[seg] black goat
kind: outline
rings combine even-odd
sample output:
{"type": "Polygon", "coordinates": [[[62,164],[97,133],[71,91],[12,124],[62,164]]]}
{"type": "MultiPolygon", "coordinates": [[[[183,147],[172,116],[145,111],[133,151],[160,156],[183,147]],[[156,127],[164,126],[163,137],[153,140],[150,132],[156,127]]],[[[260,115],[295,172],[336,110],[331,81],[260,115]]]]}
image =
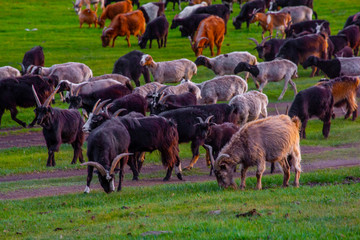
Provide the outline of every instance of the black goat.
{"type": "Polygon", "coordinates": [[[333,112],[334,101],[332,93],[331,88],[326,85],[324,86],[314,86],[304,90],[300,91],[296,96],[291,106],[288,114],[291,118],[295,116],[299,117],[302,123],[301,127],[300,136],[305,139],[306,137],[305,129],[306,129],[308,119],[313,116],[317,116],[324,123],[322,133],[326,139],[329,135],[331,123],[331,119],[333,112]]]}
{"type": "Polygon", "coordinates": [[[184,18],[175,18],[172,20],[171,29],[175,29],[176,27],[180,26],[179,30],[181,31],[181,36],[184,37],[190,36],[193,39],[195,33],[198,27],[198,26],[202,20],[210,16],[210,14],[193,14],[188,17],[184,18]]]}
{"type": "Polygon", "coordinates": [[[333,44],[334,46],[334,55],[338,52],[344,48],[344,47],[349,45],[349,42],[346,35],[344,34],[339,34],[337,35],[330,35],[329,38],[333,44]]]}
{"type": "Polygon", "coordinates": [[[46,166],[56,166],[55,162],[54,153],[59,151],[60,145],[63,143],[67,143],[71,144],[74,150],[73,160],[72,160],[71,164],[75,164],[78,157],[80,162],[84,162],[82,154],[82,147],[84,140],[84,136],[82,129],[84,123],[81,116],[79,112],[75,110],[70,110],[53,108],[49,105],[58,89],[55,89],[53,93],[48,97],[46,101],[42,105],[38,97],[34,86],[32,86],[32,90],[36,101],[37,106],[35,110],[37,118],[37,122],[43,129],[43,135],[45,139],[48,150],[48,158],[46,166]]]}
{"type": "Polygon", "coordinates": [[[194,14],[208,14],[217,16],[223,19],[225,24],[225,35],[227,32],[227,23],[229,19],[230,15],[230,11],[228,7],[226,5],[222,4],[215,4],[213,5],[202,7],[197,8],[193,13],[194,14]]]}
{"type": "Polygon", "coordinates": [[[335,54],[336,57],[347,57],[347,58],[355,56],[353,54],[353,50],[348,46],[345,47],[336,53],[335,54]]]}
{"type": "Polygon", "coordinates": [[[175,5],[177,2],[179,10],[183,10],[181,8],[181,0],[166,0],[165,3],[165,11],[167,8],[167,6],[169,2],[172,2],[173,4],[173,10],[172,8],[173,12],[175,9],[175,5]]]}
{"type": "Polygon", "coordinates": [[[308,7],[312,9],[313,9],[313,0],[273,0],[275,1],[271,1],[269,9],[269,11],[278,11],[280,7],[295,6],[299,6],[303,5],[308,7]]]}
{"type": "Polygon", "coordinates": [[[150,113],[153,114],[158,114],[162,112],[187,106],[195,105],[197,104],[197,100],[195,94],[191,92],[189,92],[182,94],[178,95],[172,94],[164,96],[164,92],[158,99],[155,94],[155,96],[151,102],[150,103],[150,113]]]}
{"type": "Polygon", "coordinates": [[[320,33],[320,29],[321,30],[327,33],[328,36],[331,35],[330,27],[330,23],[328,21],[324,20],[308,20],[310,21],[305,21],[294,24],[292,24],[285,29],[286,37],[287,38],[293,37],[297,34],[299,34],[303,32],[316,33],[318,29],[320,33]]]}
{"type": "Polygon", "coordinates": [[[276,39],[274,38],[267,41],[266,41],[269,37],[270,36],[266,37],[265,37],[260,44],[259,44],[257,40],[253,38],[248,38],[251,40],[256,44],[256,47],[253,49],[256,49],[258,53],[259,58],[263,59],[266,61],[270,61],[274,60],[276,55],[279,51],[280,47],[285,43],[286,39],[276,39]]]}
{"type": "Polygon", "coordinates": [[[264,13],[266,8],[266,2],[263,0],[256,0],[245,3],[244,5],[243,5],[239,14],[236,18],[233,18],[233,24],[236,30],[237,29],[241,29],[241,26],[243,22],[246,22],[247,24],[247,28],[249,28],[250,22],[254,14],[254,9],[255,11],[264,13]]]}
{"type": "Polygon", "coordinates": [[[149,48],[153,47],[152,46],[152,39],[156,39],[158,44],[158,48],[165,47],[166,47],[168,32],[169,24],[165,16],[166,15],[163,15],[156,18],[147,24],[145,32],[143,35],[138,37],[138,43],[141,49],[142,49],[146,48],[147,42],[149,39],[150,41],[149,48]]]}
{"type": "Polygon", "coordinates": [[[348,17],[343,28],[346,28],[348,26],[353,25],[356,21],[360,19],[360,12],[357,13],[348,17]]]}
{"type": "MultiPolygon", "coordinates": [[[[53,76],[48,78],[35,75],[25,75],[25,76],[14,78],[8,78],[0,80],[0,126],[1,124],[1,118],[4,113],[5,109],[10,110],[11,118],[16,122],[26,128],[26,123],[18,119],[16,116],[18,112],[16,106],[26,108],[36,106],[36,102],[32,90],[32,84],[38,93],[39,99],[42,104],[53,91],[55,82],[57,81],[57,78],[53,76]]],[[[36,115],[34,119],[30,124],[29,127],[34,126],[36,119],[36,115]]]]}
{"type": "Polygon", "coordinates": [[[355,56],[357,56],[359,50],[360,44],[360,29],[359,31],[360,23],[359,26],[355,25],[351,25],[339,31],[338,35],[340,35],[342,34],[346,36],[349,43],[349,48],[350,46],[353,50],[355,56]]]}
{"type": "Polygon", "coordinates": [[[133,50],[119,58],[115,63],[114,66],[112,73],[115,73],[123,75],[129,78],[135,82],[136,86],[140,86],[140,81],[139,81],[141,74],[143,74],[145,82],[148,83],[150,82],[150,74],[148,68],[145,67],[140,65],[140,61],[144,53],[141,52],[137,50],[133,50]]]}
{"type": "Polygon", "coordinates": [[[44,63],[45,57],[44,58],[43,48],[40,46],[35,46],[24,54],[23,60],[21,64],[21,74],[23,75],[27,72],[27,68],[31,65],[40,66],[44,67],[44,63]]]}

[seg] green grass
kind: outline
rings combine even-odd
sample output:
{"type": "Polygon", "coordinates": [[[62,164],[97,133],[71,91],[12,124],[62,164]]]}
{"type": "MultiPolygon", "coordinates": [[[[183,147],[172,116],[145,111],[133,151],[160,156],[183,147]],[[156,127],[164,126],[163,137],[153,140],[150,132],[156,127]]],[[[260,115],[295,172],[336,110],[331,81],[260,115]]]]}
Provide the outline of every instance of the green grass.
{"type": "MultiPolygon", "coordinates": [[[[360,185],[349,180],[349,176],[360,178],[359,167],[336,170],[325,170],[301,174],[301,188],[281,188],[282,175],[264,176],[263,181],[264,190],[260,191],[253,190],[256,182],[254,177],[247,179],[247,190],[243,191],[223,190],[218,187],[215,181],[191,184],[173,184],[151,187],[125,187],[121,193],[114,193],[107,195],[100,191],[94,191],[87,195],[80,193],[61,196],[33,199],[0,201],[0,238],[7,239],[92,239],[107,238],[114,239],[125,238],[138,239],[142,238],[141,234],[148,231],[171,231],[171,233],[161,235],[162,239],[297,239],[356,239],[360,233],[360,210],[359,206],[360,190],[360,185]],[[262,216],[236,218],[236,214],[247,212],[254,209],[262,216]],[[218,216],[211,211],[221,210],[218,216]]],[[[155,238],[149,235],[149,239],[155,238]]]]}

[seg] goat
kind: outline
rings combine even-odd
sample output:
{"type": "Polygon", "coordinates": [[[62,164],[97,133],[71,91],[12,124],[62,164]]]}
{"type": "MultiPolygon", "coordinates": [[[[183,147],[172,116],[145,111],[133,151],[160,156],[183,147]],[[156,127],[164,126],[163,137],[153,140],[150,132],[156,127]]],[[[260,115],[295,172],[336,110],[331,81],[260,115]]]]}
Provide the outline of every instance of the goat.
{"type": "Polygon", "coordinates": [[[297,92],[296,85],[291,79],[297,77],[297,66],[292,62],[283,58],[282,60],[274,60],[269,62],[265,62],[259,63],[255,65],[249,65],[248,63],[240,62],[235,69],[234,72],[236,74],[243,71],[248,71],[253,79],[256,86],[259,90],[261,92],[268,82],[277,82],[284,79],[284,86],[283,90],[278,99],[278,101],[282,99],[287,89],[287,87],[289,82],[294,91],[295,96],[297,92]]]}
{"type": "Polygon", "coordinates": [[[79,15],[81,8],[83,4],[86,4],[86,8],[89,9],[90,9],[90,4],[92,4],[95,10],[96,13],[98,8],[99,2],[101,5],[102,10],[104,10],[105,9],[104,4],[104,0],[76,0],[76,2],[72,1],[75,12],[79,15]]]}
{"type": "Polygon", "coordinates": [[[164,14],[165,4],[166,3],[158,2],[151,2],[141,6],[138,10],[142,11],[145,19],[146,23],[148,23],[155,19],[155,18],[164,14]]]}
{"type": "Polygon", "coordinates": [[[205,2],[200,2],[202,3],[191,6],[188,6],[183,9],[179,14],[175,15],[174,19],[175,18],[184,18],[188,17],[193,14],[196,9],[202,7],[207,6],[207,3],[205,2]]]}
{"type": "Polygon", "coordinates": [[[211,6],[201,7],[197,8],[193,13],[193,15],[196,14],[196,15],[203,14],[208,14],[217,16],[223,19],[225,24],[225,35],[227,32],[227,23],[229,19],[230,15],[230,11],[228,7],[223,4],[216,4],[211,6]]]}
{"type": "Polygon", "coordinates": [[[212,5],[212,0],[190,0],[189,2],[189,6],[198,5],[196,4],[201,4],[203,2],[207,3],[207,7],[208,6],[212,5]]]}
{"type": "Polygon", "coordinates": [[[127,85],[125,84],[130,83],[130,79],[127,77],[120,74],[112,73],[114,74],[105,74],[100,76],[92,77],[87,80],[89,82],[93,82],[101,80],[110,79],[114,80],[124,85],[127,85]]]}
{"type": "MultiPolygon", "coordinates": [[[[299,130],[301,123],[297,117],[291,118],[285,115],[278,115],[269,117],[251,122],[247,124],[234,134],[229,143],[223,147],[215,162],[214,171],[219,186],[226,188],[231,187],[235,189],[238,187],[234,181],[233,176],[237,164],[242,164],[240,189],[245,189],[246,185],[246,173],[248,168],[252,166],[257,166],[256,176],[257,180],[256,189],[261,190],[262,186],[261,179],[266,167],[266,161],[273,163],[278,161],[284,170],[283,186],[287,188],[290,176],[290,167],[288,163],[288,158],[295,169],[295,175],[294,186],[299,188],[299,181],[301,170],[301,159],[299,130]]],[[[213,162],[213,157],[210,150],[210,157],[213,162]]]]}
{"type": "Polygon", "coordinates": [[[225,28],[225,24],[222,18],[215,16],[211,16],[201,21],[199,25],[196,33],[193,40],[189,38],[192,50],[194,51],[196,57],[202,54],[204,48],[209,46],[211,54],[211,56],[214,56],[214,52],[213,49],[215,44],[217,48],[217,55],[221,54],[221,47],[224,40],[225,28]]]}
{"type": "Polygon", "coordinates": [[[56,165],[54,155],[54,153],[59,151],[60,145],[63,143],[67,143],[71,144],[74,150],[73,160],[72,160],[71,164],[75,164],[78,157],[81,163],[84,162],[81,148],[83,144],[84,140],[84,136],[82,129],[84,123],[81,116],[79,112],[75,110],[70,110],[54,108],[50,107],[50,102],[58,89],[57,87],[53,92],[42,105],[38,97],[35,89],[32,84],[32,89],[36,102],[37,108],[34,110],[37,117],[37,122],[43,129],[43,135],[45,139],[48,150],[48,158],[46,166],[50,167],[56,165]]]}
{"type": "MultiPolygon", "coordinates": [[[[341,107],[346,104],[347,111],[345,115],[346,120],[352,113],[352,120],[354,121],[357,117],[357,108],[358,108],[356,96],[359,87],[360,81],[359,77],[341,76],[343,77],[338,77],[333,79],[327,80],[329,79],[322,80],[315,85],[320,86],[326,85],[331,87],[332,94],[334,99],[334,107],[341,107]]],[[[335,118],[335,114],[333,114],[332,117],[335,118]]]]}
{"type": "Polygon", "coordinates": [[[126,36],[126,40],[129,48],[131,46],[129,38],[130,38],[130,35],[138,36],[145,32],[145,19],[143,14],[141,10],[137,10],[132,12],[121,14],[116,15],[111,22],[108,28],[103,30],[101,38],[102,42],[102,46],[105,47],[109,45],[112,39],[112,48],[114,45],[115,39],[119,36],[126,36]]]}
{"type": "Polygon", "coordinates": [[[126,13],[133,11],[132,2],[131,0],[123,0],[123,1],[108,5],[102,13],[98,20],[99,24],[99,27],[102,28],[104,27],[106,19],[108,19],[113,20],[117,14],[126,13]]]}
{"type": "Polygon", "coordinates": [[[257,12],[264,12],[266,8],[266,2],[262,0],[254,0],[249,2],[248,2],[243,5],[239,14],[237,17],[233,18],[233,24],[236,30],[237,29],[241,29],[241,26],[243,22],[246,22],[247,24],[247,28],[249,28],[250,23],[252,16],[253,18],[254,10],[257,10],[257,12]]]}
{"type": "Polygon", "coordinates": [[[186,37],[190,36],[193,40],[193,38],[198,27],[198,26],[202,20],[210,16],[210,14],[193,14],[185,18],[174,18],[172,21],[171,29],[175,29],[176,27],[180,26],[179,29],[181,31],[181,35],[182,37],[186,37]]]}
{"type": "Polygon", "coordinates": [[[140,85],[140,81],[139,81],[141,74],[142,74],[146,83],[150,83],[150,74],[148,69],[140,64],[141,58],[145,54],[137,50],[134,50],[120,57],[114,64],[113,70],[112,73],[122,74],[123,75],[134,81],[137,87],[141,86],[140,85]]]}
{"type": "Polygon", "coordinates": [[[151,48],[153,39],[156,39],[158,44],[158,48],[165,47],[166,47],[168,32],[169,24],[165,16],[164,15],[154,19],[153,21],[149,22],[147,26],[146,27],[145,33],[141,36],[139,36],[138,41],[139,46],[143,49],[146,48],[147,42],[149,39],[150,41],[149,48],[151,48]],[[161,39],[161,44],[160,42],[161,39]]]}
{"type": "Polygon", "coordinates": [[[3,79],[7,78],[11,78],[20,77],[21,76],[20,72],[16,68],[9,66],[3,66],[5,67],[0,67],[0,80],[3,79]]]}
{"type": "Polygon", "coordinates": [[[251,23],[258,21],[263,30],[262,33],[262,39],[264,39],[264,35],[266,31],[269,31],[270,39],[272,36],[273,29],[277,30],[276,38],[278,34],[278,31],[280,31],[282,35],[282,39],[286,38],[285,37],[285,29],[289,26],[291,21],[291,17],[289,13],[266,13],[268,14],[262,13],[255,13],[254,9],[254,14],[250,22],[251,23]]]}
{"type": "Polygon", "coordinates": [[[312,15],[314,14],[316,20],[317,18],[317,13],[312,9],[306,6],[301,5],[299,6],[285,7],[281,9],[278,13],[290,13],[291,17],[291,21],[293,25],[294,24],[304,21],[307,21],[312,20],[312,15]]]}
{"type": "Polygon", "coordinates": [[[178,82],[184,78],[186,80],[191,80],[192,76],[197,74],[197,68],[195,64],[191,61],[185,58],[177,60],[160,62],[155,62],[151,56],[147,54],[142,56],[140,63],[141,66],[147,66],[153,76],[154,81],[161,83],[178,82]]]}
{"type": "Polygon", "coordinates": [[[162,112],[174,109],[181,107],[195,105],[197,104],[197,100],[196,96],[193,92],[189,92],[183,93],[178,95],[174,94],[165,95],[164,91],[156,102],[156,100],[155,96],[154,98],[150,104],[150,113],[153,114],[159,114],[162,112]]]}
{"type": "MultiPolygon", "coordinates": [[[[329,36],[330,41],[332,42],[334,46],[334,50],[333,53],[335,54],[344,48],[344,47],[349,45],[349,42],[346,35],[342,34],[338,35],[333,35],[329,36]]],[[[331,59],[330,57],[329,59],[331,59]]]]}
{"type": "MultiPolygon", "coordinates": [[[[113,2],[119,2],[123,0],[103,0],[105,1],[104,6],[106,7],[113,2]]],[[[140,3],[139,0],[135,0],[133,1],[132,2],[132,3],[133,8],[136,4],[137,5],[137,9],[141,8],[140,7],[140,3]]]]}
{"type": "Polygon", "coordinates": [[[264,119],[268,115],[267,113],[268,97],[264,94],[260,92],[256,91],[250,91],[236,96],[235,96],[229,101],[229,105],[233,105],[236,106],[239,114],[239,120],[238,125],[242,126],[248,122],[256,120],[260,117],[260,114],[264,119]]]}
{"type": "Polygon", "coordinates": [[[342,58],[340,57],[335,59],[327,60],[323,60],[318,58],[314,56],[310,56],[303,64],[304,69],[305,69],[310,66],[315,66],[317,67],[325,73],[328,77],[333,78],[345,75],[348,76],[356,76],[360,75],[360,57],[342,58]]]}
{"type": "Polygon", "coordinates": [[[182,10],[181,5],[181,0],[165,0],[165,10],[167,10],[167,6],[169,2],[172,2],[173,4],[173,10],[172,8],[173,12],[175,9],[175,5],[177,2],[178,6],[178,7],[180,11],[182,10]]]}
{"type": "MultiPolygon", "coordinates": [[[[146,99],[138,94],[131,93],[115,100],[107,106],[109,113],[114,114],[117,110],[122,109],[126,110],[127,113],[134,112],[140,113],[144,116],[146,115],[147,105],[148,105],[146,99]]],[[[121,116],[120,113],[119,116],[121,116]]]]}
{"type": "Polygon", "coordinates": [[[359,26],[355,25],[352,25],[345,28],[340,31],[339,31],[338,35],[345,35],[349,43],[349,47],[350,47],[353,49],[355,57],[356,56],[357,56],[359,50],[360,44],[360,32],[359,27],[360,29],[360,24],[359,22],[359,26]]]}
{"type": "Polygon", "coordinates": [[[330,26],[329,28],[330,23],[328,21],[324,20],[308,20],[310,21],[305,21],[293,24],[292,24],[285,29],[286,37],[287,38],[289,38],[297,34],[304,32],[316,33],[325,32],[328,36],[331,35],[330,26]]]}
{"type": "Polygon", "coordinates": [[[225,75],[223,76],[219,76],[207,81],[198,84],[198,86],[201,90],[201,98],[199,101],[200,104],[214,104],[218,101],[229,101],[233,97],[239,94],[245,93],[248,88],[246,81],[240,77],[235,75],[225,75]]]}
{"type": "Polygon", "coordinates": [[[158,83],[159,82],[151,82],[144,85],[143,86],[137,87],[133,90],[133,93],[139,94],[141,96],[145,98],[146,97],[150,94],[157,92],[160,88],[165,87],[166,85],[158,83]]]}
{"type": "Polygon", "coordinates": [[[349,26],[354,24],[356,21],[360,19],[360,12],[357,13],[348,17],[343,28],[345,28],[349,26]]]}
{"type": "Polygon", "coordinates": [[[289,6],[306,6],[312,9],[313,7],[313,0],[275,0],[270,2],[269,11],[279,10],[277,9],[280,7],[284,7],[282,8],[289,6]]]}
{"type": "MultiPolygon", "coordinates": [[[[206,67],[212,70],[215,74],[220,76],[225,75],[230,75],[234,73],[234,70],[238,62],[246,62],[250,64],[251,65],[257,64],[257,60],[256,57],[248,52],[230,52],[232,53],[222,54],[213,58],[209,58],[205,56],[198,56],[194,63],[198,66],[204,65],[206,67]]],[[[248,74],[246,74],[245,80],[247,80],[248,76],[248,74]]]]}
{"type": "Polygon", "coordinates": [[[44,56],[43,49],[41,46],[36,46],[34,47],[25,53],[21,65],[21,74],[23,75],[27,72],[27,68],[31,65],[38,66],[44,66],[44,62],[45,58],[44,56]]]}
{"type": "Polygon", "coordinates": [[[323,123],[323,129],[322,131],[325,138],[329,135],[331,123],[331,118],[333,113],[333,109],[334,101],[331,89],[329,86],[323,85],[325,86],[314,86],[301,91],[296,95],[294,101],[293,101],[288,114],[291,117],[297,116],[301,121],[301,127],[300,136],[305,139],[306,137],[305,129],[306,129],[308,119],[313,116],[317,116],[323,123]]]}
{"type": "Polygon", "coordinates": [[[82,25],[85,23],[89,25],[89,29],[91,26],[91,24],[95,24],[94,25],[96,29],[97,27],[98,22],[96,12],[90,9],[83,9],[85,10],[81,10],[81,12],[79,14],[79,20],[80,28],[82,28],[82,25]]]}
{"type": "Polygon", "coordinates": [[[354,57],[353,52],[353,51],[350,47],[346,46],[345,47],[336,53],[335,52],[335,57],[342,57],[346,58],[345,57],[349,58],[354,57]]]}
{"type": "Polygon", "coordinates": [[[268,36],[263,39],[260,44],[259,44],[257,40],[253,38],[249,38],[249,40],[252,40],[256,45],[255,49],[257,50],[259,58],[262,59],[264,59],[264,61],[270,61],[274,60],[276,55],[279,51],[280,47],[283,45],[286,40],[284,39],[271,39],[267,41],[266,40],[270,37],[268,36]]]}

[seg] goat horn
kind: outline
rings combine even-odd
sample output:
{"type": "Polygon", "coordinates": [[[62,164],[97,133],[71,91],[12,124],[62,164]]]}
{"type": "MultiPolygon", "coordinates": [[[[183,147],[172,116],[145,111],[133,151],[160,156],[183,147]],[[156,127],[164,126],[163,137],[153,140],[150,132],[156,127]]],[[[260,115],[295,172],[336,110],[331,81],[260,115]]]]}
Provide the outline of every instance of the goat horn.
{"type": "Polygon", "coordinates": [[[252,41],[258,46],[260,45],[256,39],[254,38],[247,38],[252,41]]]}
{"type": "Polygon", "coordinates": [[[126,111],[128,110],[124,108],[120,108],[122,109],[119,109],[115,112],[114,113],[112,116],[112,117],[116,117],[121,113],[124,111],[126,111]]]}
{"type": "Polygon", "coordinates": [[[205,123],[210,123],[211,119],[215,116],[212,115],[208,117],[207,118],[205,121],[205,123]]]}
{"type": "Polygon", "coordinates": [[[277,105],[275,103],[275,107],[277,115],[281,115],[280,114],[278,110],[277,105]]]}
{"type": "Polygon", "coordinates": [[[80,165],[85,166],[91,166],[96,168],[103,177],[107,176],[106,175],[106,171],[104,167],[99,163],[97,162],[90,161],[88,162],[83,163],[80,165]]]}
{"type": "Polygon", "coordinates": [[[92,110],[93,115],[94,114],[97,107],[97,106],[101,100],[100,98],[95,104],[92,110]]]}
{"type": "Polygon", "coordinates": [[[34,97],[36,101],[37,106],[40,107],[41,105],[41,103],[38,97],[35,89],[33,85],[32,84],[32,89],[34,96],[34,97]]]}
{"type": "Polygon", "coordinates": [[[213,170],[214,168],[214,161],[215,163],[214,158],[212,152],[213,152],[212,147],[210,145],[204,144],[203,146],[207,151],[209,155],[210,159],[211,166],[210,175],[213,170]]]}
{"type": "Polygon", "coordinates": [[[169,87],[169,85],[162,87],[157,91],[158,94],[162,93],[165,89],[169,87]]]}
{"type": "Polygon", "coordinates": [[[61,86],[57,86],[53,92],[51,94],[46,100],[43,105],[44,107],[48,107],[49,106],[51,101],[54,97],[60,87],[61,86]]]}
{"type": "Polygon", "coordinates": [[[206,37],[202,37],[198,39],[195,44],[195,48],[198,48],[198,45],[202,39],[207,39],[208,41],[208,38],[206,37]]]}
{"type": "Polygon", "coordinates": [[[197,117],[197,120],[198,118],[200,123],[204,123],[204,121],[201,117],[197,117]]]}
{"type": "Polygon", "coordinates": [[[83,84],[79,86],[76,91],[75,96],[79,96],[78,95],[81,89],[85,84],[83,84]]]}
{"type": "Polygon", "coordinates": [[[26,69],[25,68],[23,64],[21,63],[19,63],[21,67],[23,73],[24,72],[25,72],[26,69]]]}
{"type": "Polygon", "coordinates": [[[105,108],[105,114],[108,116],[110,116],[108,112],[109,111],[107,110],[115,104],[112,103],[108,104],[105,108]]]}
{"type": "Polygon", "coordinates": [[[268,36],[264,38],[260,44],[262,47],[263,45],[267,39],[268,39],[272,36],[268,36]]]}
{"type": "Polygon", "coordinates": [[[95,115],[99,114],[100,110],[106,105],[104,104],[110,103],[108,102],[112,100],[110,99],[106,99],[108,100],[105,100],[98,104],[97,108],[96,109],[93,113],[95,115]]]}
{"type": "Polygon", "coordinates": [[[163,91],[158,101],[159,104],[160,102],[164,97],[166,93],[164,92],[163,91]]]}
{"type": "Polygon", "coordinates": [[[122,158],[126,156],[133,155],[133,153],[123,153],[118,155],[114,158],[114,159],[111,166],[109,173],[110,175],[114,173],[116,166],[121,159],[122,158]]]}

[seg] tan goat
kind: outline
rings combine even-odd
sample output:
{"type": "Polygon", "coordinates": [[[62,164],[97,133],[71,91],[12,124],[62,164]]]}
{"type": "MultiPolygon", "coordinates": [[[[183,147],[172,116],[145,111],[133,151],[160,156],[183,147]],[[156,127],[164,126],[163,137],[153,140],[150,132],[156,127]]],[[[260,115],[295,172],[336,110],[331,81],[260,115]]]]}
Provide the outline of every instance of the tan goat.
{"type": "Polygon", "coordinates": [[[94,24],[96,29],[97,25],[97,22],[98,24],[96,12],[90,9],[84,9],[80,11],[79,18],[80,28],[82,28],[82,25],[85,23],[89,25],[89,29],[91,26],[91,24],[94,24]]]}
{"type": "Polygon", "coordinates": [[[278,31],[280,31],[282,35],[282,39],[286,38],[285,37],[285,29],[290,25],[291,19],[291,15],[288,13],[266,13],[268,14],[262,13],[257,13],[254,9],[254,14],[251,23],[258,21],[262,28],[263,29],[262,34],[262,39],[264,39],[264,35],[266,31],[270,31],[270,37],[272,37],[273,29],[277,30],[276,38],[278,35],[278,31]]]}
{"type": "MultiPolygon", "coordinates": [[[[257,166],[256,176],[257,178],[257,183],[256,187],[258,190],[262,189],[261,179],[266,167],[265,165],[266,161],[273,163],[278,161],[283,169],[284,174],[283,183],[284,187],[288,186],[290,175],[290,169],[289,162],[295,169],[295,178],[294,185],[298,188],[301,169],[301,165],[300,140],[299,131],[301,124],[299,118],[295,117],[291,118],[286,115],[277,115],[250,122],[244,125],[238,132],[234,134],[229,143],[223,147],[216,160],[214,168],[214,172],[218,182],[219,186],[226,188],[229,187],[237,188],[235,181],[234,183],[233,175],[236,168],[237,164],[242,164],[241,175],[241,181],[240,188],[245,189],[246,170],[252,166],[257,166]]],[[[212,162],[213,157],[210,150],[210,156],[212,162]]]]}

